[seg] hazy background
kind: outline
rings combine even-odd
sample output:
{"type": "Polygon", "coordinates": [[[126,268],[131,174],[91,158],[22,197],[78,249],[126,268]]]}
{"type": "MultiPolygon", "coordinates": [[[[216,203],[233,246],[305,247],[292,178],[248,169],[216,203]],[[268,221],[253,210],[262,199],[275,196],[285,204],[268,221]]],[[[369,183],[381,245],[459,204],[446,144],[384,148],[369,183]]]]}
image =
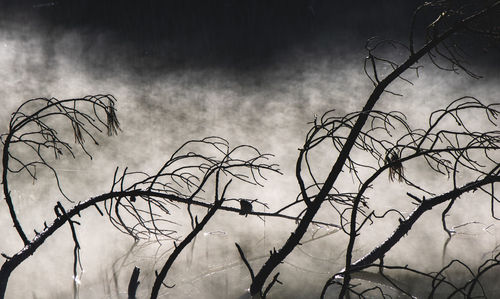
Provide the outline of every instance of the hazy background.
{"type": "MultiPolygon", "coordinates": [[[[275,155],[284,175],[269,175],[264,188],[235,189],[249,198],[260,198],[274,208],[295,198],[298,191],[293,174],[296,156],[312,119],[330,109],[336,109],[339,115],[360,109],[372,88],[362,69],[365,39],[375,35],[405,40],[411,11],[420,1],[320,1],[226,1],[4,1],[0,6],[0,115],[0,127],[6,130],[10,113],[25,100],[36,97],[69,98],[101,93],[112,93],[118,100],[117,108],[123,131],[116,137],[99,137],[100,147],[92,148],[93,162],[84,156],[57,162],[64,189],[76,201],[109,191],[115,166],[128,167],[133,170],[155,171],[179,145],[190,139],[215,135],[227,138],[233,146],[245,143],[275,155]]],[[[278,248],[294,228],[290,221],[262,220],[222,212],[196,240],[193,250],[186,250],[169,273],[168,284],[176,284],[175,289],[163,291],[177,298],[236,297],[248,287],[250,278],[238,256],[233,242],[240,242],[256,271],[274,246],[278,248]]],[[[79,232],[84,273],[81,279],[80,298],[107,298],[125,295],[129,276],[134,266],[142,268],[140,294],[148,294],[153,270],[161,267],[171,244],[136,247],[125,257],[134,242],[120,233],[93,209],[83,213],[79,232]]],[[[472,55],[473,69],[486,77],[481,80],[440,72],[427,64],[414,86],[396,84],[395,89],[406,97],[384,96],[377,107],[404,111],[415,125],[421,124],[429,112],[462,95],[475,95],[486,102],[497,102],[500,97],[498,65],[484,58],[497,52],[490,50],[490,54],[472,55]]],[[[63,228],[11,275],[6,298],[68,298],[72,296],[72,243],[69,228],[63,228]]],[[[341,268],[346,237],[325,229],[311,228],[309,240],[313,233],[331,235],[298,248],[279,269],[284,286],[275,286],[276,297],[317,297],[326,279],[341,268]]],[[[42,172],[36,184],[22,176],[13,176],[11,181],[16,207],[25,230],[42,229],[43,221],[53,219],[53,206],[61,197],[54,188],[54,179],[42,172]]],[[[390,253],[394,261],[428,267],[440,265],[445,233],[431,228],[439,227],[439,209],[421,220],[428,223],[420,225],[390,253]],[[426,252],[424,261],[418,259],[422,252],[426,252]]],[[[449,221],[455,225],[465,222],[462,211],[472,214],[467,220],[481,220],[482,224],[467,229],[475,236],[459,236],[451,241],[447,259],[459,257],[474,244],[479,253],[466,256],[473,264],[484,258],[483,253],[495,248],[498,234],[494,226],[484,230],[490,223],[487,202],[458,208],[449,221]]],[[[12,226],[4,203],[0,208],[1,250],[11,255],[22,247],[12,226]]],[[[396,217],[384,225],[370,229],[355,255],[359,257],[388,236],[398,222],[396,217]]],[[[396,195],[405,194],[405,187],[390,185],[385,177],[378,192],[393,188],[396,195]]],[[[381,208],[402,200],[397,196],[377,201],[381,208]]],[[[180,210],[171,217],[182,223],[186,215],[180,210]]]]}

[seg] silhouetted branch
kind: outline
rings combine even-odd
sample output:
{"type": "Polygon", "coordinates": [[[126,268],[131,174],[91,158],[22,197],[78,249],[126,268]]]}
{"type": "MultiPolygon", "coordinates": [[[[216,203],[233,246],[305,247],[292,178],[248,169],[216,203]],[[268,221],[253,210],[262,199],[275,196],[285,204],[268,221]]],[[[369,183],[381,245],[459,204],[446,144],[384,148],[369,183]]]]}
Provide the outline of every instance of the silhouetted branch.
{"type": "Polygon", "coordinates": [[[219,199],[217,193],[219,173],[217,174],[216,193],[216,197],[215,202],[213,206],[204,217],[200,223],[196,222],[194,229],[187,236],[179,245],[175,245],[175,249],[170,255],[168,259],[161,270],[157,275],[153,286],[151,295],[151,299],[157,298],[160,288],[162,284],[165,279],[170,268],[177,257],[182,251],[204,227],[222,204],[224,201],[224,197],[227,188],[231,182],[230,180],[225,186],[219,199]]]}
{"type": "Polygon", "coordinates": [[[131,299],[136,299],[136,295],[137,289],[140,283],[139,280],[140,269],[138,267],[134,267],[129,283],[128,288],[128,298],[131,299]]]}
{"type": "Polygon", "coordinates": [[[236,246],[238,251],[241,258],[248,270],[250,274],[252,280],[253,282],[254,276],[254,272],[245,256],[243,251],[238,243],[235,243],[235,247],[236,246]]]}
{"type": "MultiPolygon", "coordinates": [[[[402,220],[397,228],[388,239],[378,246],[365,256],[350,265],[349,269],[349,273],[355,271],[359,271],[366,268],[376,260],[382,258],[398,241],[410,231],[414,223],[420,218],[422,214],[431,209],[435,206],[459,197],[463,194],[474,190],[475,188],[500,181],[500,176],[496,176],[490,176],[483,179],[472,184],[469,184],[436,197],[427,199],[418,206],[408,218],[402,220]]],[[[346,276],[347,268],[336,275],[346,276]]],[[[331,278],[329,282],[333,281],[336,278],[331,278]]],[[[344,283],[346,290],[347,288],[344,277],[344,283]]]]}
{"type": "Polygon", "coordinates": [[[75,142],[91,157],[85,148],[84,143],[85,136],[89,137],[97,144],[90,130],[85,127],[88,126],[100,132],[99,123],[108,128],[113,127],[113,134],[119,129],[119,123],[116,117],[114,105],[115,99],[110,95],[96,95],[78,99],[60,100],[53,98],[38,98],[26,101],[13,113],[10,121],[8,133],[0,135],[3,146],[3,167],[2,178],[3,190],[13,223],[18,233],[25,245],[29,244],[28,238],[22,228],[16,214],[8,185],[8,172],[16,173],[25,170],[36,180],[36,167],[41,166],[49,168],[55,176],[59,190],[67,198],[61,188],[58,175],[54,168],[47,163],[47,154],[52,152],[57,160],[65,151],[74,157],[74,152],[69,143],[59,138],[56,130],[50,126],[46,119],[60,118],[70,122],[74,130],[75,142]],[[26,161],[16,156],[11,146],[22,147],[33,152],[33,160],[26,161]],[[101,120],[103,111],[105,115],[113,114],[106,122],[101,120]],[[10,162],[15,162],[18,168],[13,168],[10,162]],[[86,107],[92,108],[90,113],[85,112],[86,107]]]}
{"type": "Polygon", "coordinates": [[[272,280],[269,284],[264,291],[262,295],[262,298],[264,299],[266,298],[268,293],[274,285],[276,283],[281,284],[283,283],[278,280],[278,277],[280,273],[279,272],[275,274],[272,280]]]}

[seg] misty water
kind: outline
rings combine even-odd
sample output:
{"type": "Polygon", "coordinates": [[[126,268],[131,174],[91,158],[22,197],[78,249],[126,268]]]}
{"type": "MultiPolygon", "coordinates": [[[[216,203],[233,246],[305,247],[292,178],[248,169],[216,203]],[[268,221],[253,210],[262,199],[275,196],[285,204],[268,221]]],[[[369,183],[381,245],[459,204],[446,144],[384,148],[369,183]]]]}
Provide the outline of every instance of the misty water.
{"type": "MultiPolygon", "coordinates": [[[[323,56],[293,48],[268,66],[240,71],[214,67],[189,67],[184,69],[139,71],[125,64],[118,47],[108,49],[105,42],[88,45],[81,36],[70,31],[61,33],[48,47],[45,38],[24,27],[13,30],[4,30],[0,39],[0,127],[5,133],[10,115],[24,100],[37,97],[75,98],[91,94],[108,93],[115,95],[122,132],[115,137],[98,136],[100,147],[89,145],[93,160],[78,150],[76,159],[68,157],[50,162],[59,173],[63,189],[73,201],[78,202],[109,191],[116,167],[140,171],[155,172],[174,151],[187,140],[213,136],[225,137],[232,145],[249,144],[275,156],[273,162],[278,163],[284,175],[269,174],[262,187],[240,185],[231,190],[233,197],[258,198],[269,206],[256,206],[259,211],[273,211],[296,199],[299,189],[294,174],[295,158],[314,117],[332,109],[339,115],[360,109],[373,87],[362,70],[363,53],[362,42],[323,56]],[[89,63],[88,53],[105,53],[116,50],[116,55],[97,57],[89,63]]],[[[151,290],[155,270],[159,270],[174,246],[170,239],[159,244],[153,239],[136,243],[128,236],[119,232],[93,208],[81,214],[77,230],[81,246],[82,271],[76,279],[72,278],[73,244],[69,227],[62,228],[12,274],[8,285],[6,298],[89,298],[127,298],[127,286],[134,266],[141,269],[138,298],[147,298],[151,290]]],[[[162,288],[160,298],[248,298],[250,276],[233,243],[240,244],[253,268],[258,270],[273,248],[280,248],[295,227],[294,221],[240,215],[221,211],[177,259],[165,282],[174,288],[162,288]]],[[[457,231],[450,240],[440,225],[441,206],[429,212],[385,258],[386,265],[408,265],[423,271],[438,271],[452,259],[461,259],[474,270],[500,249],[500,225],[491,218],[489,202],[486,197],[472,194],[460,198],[448,219],[449,226],[457,231]]],[[[312,225],[301,243],[279,268],[281,285],[276,285],[270,294],[272,298],[318,298],[325,281],[344,267],[347,235],[331,227],[312,225]]],[[[429,68],[422,69],[419,78],[413,75],[414,86],[399,82],[392,87],[405,95],[401,98],[385,94],[377,108],[403,111],[414,126],[424,125],[430,112],[461,96],[473,94],[486,103],[496,102],[500,97],[500,76],[491,70],[484,70],[485,79],[478,81],[429,68]]],[[[10,183],[17,212],[30,237],[34,236],[33,229],[41,230],[44,222],[54,218],[53,206],[59,200],[68,208],[73,205],[62,198],[49,171],[40,169],[36,182],[24,174],[12,175],[10,183]]],[[[414,207],[406,196],[406,187],[383,176],[372,191],[374,207],[382,210],[397,206],[406,216],[414,207]]],[[[362,257],[387,238],[398,224],[398,217],[394,216],[368,227],[362,234],[354,252],[354,259],[362,257]]],[[[3,203],[0,209],[0,250],[12,255],[23,247],[12,225],[8,212],[3,203]]],[[[417,297],[426,295],[430,282],[402,271],[386,271],[385,273],[417,297]]],[[[377,274],[378,268],[355,275],[354,282],[369,286],[379,285],[395,298],[406,297],[377,274]]],[[[167,216],[180,239],[189,232],[189,218],[184,206],[178,206],[167,216]]],[[[497,269],[484,276],[483,285],[488,295],[500,294],[497,269]]],[[[437,181],[418,165],[413,166],[424,182],[438,191],[449,186],[437,181]]],[[[457,266],[446,271],[457,283],[470,278],[465,269],[457,266]]],[[[318,163],[318,173],[328,172],[332,157],[325,154],[318,163]]],[[[332,211],[327,210],[318,217],[326,221],[335,221],[332,211]]],[[[332,286],[326,294],[334,298],[339,290],[332,286]]],[[[71,128],[61,129],[60,134],[71,134],[71,128]]]]}
{"type": "MultiPolygon", "coordinates": [[[[52,90],[60,99],[107,90],[114,90],[123,131],[116,137],[99,136],[100,147],[90,147],[93,161],[79,152],[76,160],[67,157],[53,162],[60,174],[63,188],[73,200],[78,201],[109,191],[115,166],[128,167],[135,170],[155,171],[162,161],[187,139],[213,135],[226,136],[232,144],[249,143],[275,155],[284,175],[269,175],[264,187],[236,188],[235,195],[258,198],[269,204],[269,208],[257,207],[260,211],[272,211],[296,196],[298,190],[293,173],[295,158],[310,119],[333,105],[341,113],[354,108],[361,102],[368,89],[356,64],[335,63],[327,66],[305,64],[297,77],[283,78],[282,73],[298,71],[286,68],[262,74],[276,79],[272,86],[263,86],[246,78],[230,81],[217,71],[194,71],[157,78],[145,87],[126,78],[115,78],[108,82],[85,75],[63,88],[63,80],[48,84],[46,90],[52,90]],[[349,90],[360,90],[360,96],[352,97],[349,90]],[[344,77],[336,77],[337,73],[349,73],[344,77]]],[[[250,277],[233,244],[239,242],[254,269],[262,264],[273,247],[279,248],[294,228],[294,221],[246,217],[222,211],[182,254],[174,264],[165,283],[176,286],[172,289],[162,288],[161,296],[165,298],[244,298],[250,283],[250,277]]],[[[94,210],[90,209],[82,214],[78,230],[83,271],[77,279],[77,298],[125,298],[132,269],[137,265],[141,270],[138,298],[147,297],[151,289],[155,270],[159,270],[174,246],[170,240],[158,245],[154,240],[135,243],[130,237],[119,232],[94,210]]],[[[439,223],[442,207],[427,214],[386,258],[386,264],[411,265],[423,271],[436,271],[453,259],[463,259],[474,269],[498,249],[498,227],[489,217],[488,199],[471,196],[459,203],[448,221],[453,226],[470,223],[460,227],[444,249],[447,238],[439,223]]],[[[343,268],[346,236],[335,229],[313,225],[301,243],[279,268],[280,279],[285,285],[277,285],[271,294],[277,298],[304,298],[317,297],[327,279],[343,268]]],[[[6,298],[71,298],[73,294],[72,263],[72,242],[69,228],[62,228],[11,275],[6,298]]],[[[44,220],[53,218],[52,204],[62,199],[49,172],[40,170],[39,180],[33,181],[25,175],[12,176],[11,184],[18,211],[25,226],[40,229],[44,220]]],[[[399,206],[407,214],[414,208],[400,196],[406,188],[385,178],[373,192],[380,194],[375,203],[379,208],[399,206]],[[395,196],[387,196],[389,189],[395,196]]],[[[368,227],[355,251],[355,258],[361,257],[386,238],[397,224],[397,216],[385,222],[368,227]]],[[[14,253],[22,245],[10,223],[6,209],[1,209],[2,250],[14,253]]],[[[430,282],[403,272],[385,272],[417,296],[424,294],[430,282]]],[[[395,297],[406,297],[376,275],[377,269],[356,275],[356,282],[366,284],[367,288],[376,283],[395,297]]],[[[188,233],[189,218],[184,208],[174,209],[168,218],[176,221],[179,238],[188,233]]],[[[407,89],[409,99],[398,100],[390,107],[401,109],[418,105],[412,99],[426,91],[407,89]]],[[[13,107],[24,99],[41,95],[35,87],[31,92],[23,91],[18,99],[12,91],[6,106],[13,107]]],[[[491,272],[483,281],[491,293],[500,291],[495,283],[497,272],[491,272]]],[[[449,269],[448,274],[456,271],[457,281],[467,279],[464,269],[449,269]]],[[[451,98],[462,90],[451,89],[441,93],[451,98]]],[[[425,72],[416,85],[425,86],[428,80],[425,72]]],[[[424,109],[420,109],[418,115],[410,114],[409,119],[417,122],[424,109]]],[[[62,60],[59,72],[67,72],[62,60]]],[[[339,290],[331,287],[328,292],[333,295],[339,290]]],[[[480,93],[481,85],[470,87],[480,93]]],[[[430,110],[441,103],[429,103],[430,110]]],[[[395,100],[388,98],[382,104],[395,100]]]]}

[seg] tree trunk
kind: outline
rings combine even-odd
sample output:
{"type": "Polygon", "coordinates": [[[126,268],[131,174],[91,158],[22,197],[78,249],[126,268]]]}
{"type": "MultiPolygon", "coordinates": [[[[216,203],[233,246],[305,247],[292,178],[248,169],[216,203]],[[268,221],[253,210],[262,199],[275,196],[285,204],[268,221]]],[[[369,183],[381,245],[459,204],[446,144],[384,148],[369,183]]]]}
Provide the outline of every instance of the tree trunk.
{"type": "Polygon", "coordinates": [[[0,272],[0,299],[4,299],[8,281],[8,280],[12,271],[12,269],[4,264],[1,269],[0,272]]]}

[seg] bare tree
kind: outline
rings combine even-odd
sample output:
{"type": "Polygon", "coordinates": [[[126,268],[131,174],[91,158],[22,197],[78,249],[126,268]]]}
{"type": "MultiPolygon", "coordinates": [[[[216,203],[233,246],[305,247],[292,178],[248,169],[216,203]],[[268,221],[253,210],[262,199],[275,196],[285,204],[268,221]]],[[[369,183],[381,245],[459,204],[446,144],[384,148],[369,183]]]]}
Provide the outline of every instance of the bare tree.
{"type": "MultiPolygon", "coordinates": [[[[73,276],[78,277],[80,246],[75,226],[80,224],[75,218],[88,208],[95,208],[102,215],[107,215],[111,223],[120,231],[129,235],[135,240],[174,241],[175,249],[165,265],[158,274],[151,298],[156,298],[169,269],[180,252],[203,228],[218,209],[243,215],[275,217],[298,221],[299,217],[283,213],[289,206],[274,212],[261,212],[252,209],[252,205],[267,205],[257,199],[231,198],[227,191],[231,181],[260,186],[266,172],[280,173],[277,165],[268,162],[272,155],[262,153],[251,145],[242,145],[231,148],[226,140],[219,137],[209,137],[199,140],[191,140],[179,147],[157,172],[151,175],[141,171],[133,171],[116,169],[109,192],[75,203],[64,192],[59,182],[58,171],[49,163],[51,156],[59,160],[65,153],[75,158],[75,150],[64,131],[65,127],[73,130],[74,143],[87,155],[92,158],[86,144],[87,139],[98,145],[95,133],[105,130],[109,136],[117,134],[120,130],[120,124],[117,118],[114,97],[110,95],[98,95],[75,99],[59,100],[53,98],[38,98],[25,101],[12,115],[8,132],[1,135],[3,146],[3,168],[2,177],[3,191],[13,224],[24,246],[13,255],[2,254],[5,260],[0,269],[0,299],[4,296],[10,274],[64,224],[69,224],[74,242],[73,276]],[[46,167],[53,173],[59,191],[74,206],[67,210],[59,200],[54,207],[55,217],[52,222],[43,221],[43,228],[39,231],[33,229],[34,235],[30,238],[17,214],[9,186],[10,174],[24,172],[33,178],[37,179],[37,168],[46,167]],[[174,220],[169,218],[171,208],[185,204],[193,231],[178,245],[174,220]],[[193,205],[209,210],[200,222],[192,210],[193,205]],[[215,190],[213,203],[206,201],[210,190],[215,190]],[[62,125],[62,134],[55,128],[62,125]],[[225,202],[234,204],[221,205],[225,202]]],[[[129,287],[129,293],[133,298],[137,289],[139,272],[134,270],[129,287]]],[[[317,222],[324,225],[337,226],[333,224],[317,222]]]]}
{"type": "Polygon", "coordinates": [[[300,198],[306,205],[302,219],[295,230],[279,250],[273,250],[256,275],[252,274],[251,294],[265,296],[280,274],[275,274],[264,292],[264,285],[270,275],[300,242],[317,213],[325,202],[331,204],[338,213],[342,230],[349,235],[346,256],[345,268],[328,281],[322,293],[339,278],[343,280],[339,297],[343,297],[351,287],[350,282],[351,273],[362,270],[383,257],[401,238],[409,232],[413,224],[427,211],[440,204],[448,204],[442,215],[443,230],[450,234],[446,224],[446,215],[460,196],[468,192],[479,190],[491,197],[492,217],[498,219],[494,214],[494,205],[499,202],[494,193],[494,184],[499,181],[499,161],[493,153],[499,148],[499,133],[494,127],[497,123],[498,110],[496,105],[486,105],[474,97],[467,96],[454,101],[447,107],[430,114],[428,128],[413,129],[402,113],[378,111],[375,107],[383,93],[402,96],[388,88],[394,81],[412,82],[402,75],[409,71],[419,72],[419,61],[426,57],[441,70],[457,72],[462,71],[475,78],[479,77],[467,68],[460,42],[464,33],[494,41],[499,39],[498,17],[500,2],[446,1],[431,1],[417,8],[413,18],[409,44],[388,40],[370,39],[366,47],[368,54],[365,65],[365,72],[375,87],[362,110],[338,118],[331,110],[315,121],[300,152],[296,165],[296,175],[301,191],[300,198]],[[424,197],[408,192],[408,196],[414,201],[416,208],[410,216],[406,217],[396,209],[390,209],[379,215],[369,207],[370,199],[366,192],[383,172],[388,172],[389,178],[406,184],[414,192],[423,193],[424,197]],[[351,261],[354,245],[364,225],[393,213],[400,215],[400,224],[385,242],[356,262],[351,261]],[[452,183],[448,192],[437,194],[413,178],[405,165],[414,160],[423,160],[431,170],[450,179],[452,183]],[[324,179],[315,175],[315,168],[309,161],[316,148],[327,141],[332,149],[338,153],[329,173],[324,179]],[[437,16],[427,27],[423,45],[417,49],[415,35],[418,16],[427,9],[437,16]],[[473,131],[463,116],[462,112],[475,110],[494,126],[492,130],[473,131]],[[379,55],[376,51],[388,45],[408,52],[408,57],[401,63],[379,55]],[[346,169],[357,183],[357,192],[343,192],[336,187],[342,174],[346,169]],[[475,178],[468,182],[458,182],[458,173],[475,178]],[[357,159],[359,152],[371,157],[371,161],[357,159]],[[380,70],[382,66],[389,67],[390,73],[383,74],[380,70]],[[449,126],[449,120],[455,123],[455,127],[449,126]]]}
{"type": "MultiPolygon", "coordinates": [[[[55,217],[51,224],[43,220],[43,229],[39,232],[34,229],[34,236],[30,238],[17,215],[8,182],[10,173],[27,172],[34,180],[37,176],[37,168],[46,167],[52,171],[56,179],[57,185],[62,194],[70,201],[61,188],[57,171],[48,161],[49,155],[59,159],[65,152],[74,157],[75,150],[65,138],[60,136],[54,125],[54,120],[67,121],[72,129],[75,143],[91,158],[84,141],[89,139],[98,145],[94,132],[105,129],[108,135],[116,135],[120,129],[115,107],[116,100],[110,95],[99,95],[82,98],[63,100],[38,98],[26,101],[12,115],[8,133],[2,135],[3,151],[3,163],[2,182],[5,199],[15,228],[24,245],[22,249],[13,255],[1,254],[6,259],[0,270],[0,299],[4,296],[10,274],[25,260],[30,256],[52,235],[66,223],[70,226],[74,242],[74,262],[73,267],[74,277],[78,276],[79,252],[80,247],[75,227],[79,223],[75,219],[83,210],[94,206],[101,215],[107,214],[112,224],[123,232],[129,234],[136,240],[153,238],[175,240],[171,226],[172,220],[168,219],[169,208],[178,204],[185,204],[191,217],[193,232],[186,239],[187,244],[200,231],[217,209],[238,213],[242,209],[229,206],[221,207],[222,201],[238,201],[224,196],[231,179],[250,184],[259,185],[265,171],[280,173],[277,166],[267,162],[271,155],[261,154],[255,147],[243,145],[231,149],[224,139],[216,137],[190,141],[181,146],[160,169],[155,175],[149,175],[143,172],[131,172],[126,169],[119,176],[117,167],[110,191],[75,204],[72,208],[66,209],[60,201],[54,207],[55,217]],[[203,201],[205,190],[210,183],[215,184],[215,200],[213,204],[203,201]],[[191,212],[191,206],[199,206],[209,209],[207,216],[200,222],[195,214],[191,212]],[[226,184],[223,191],[219,191],[219,184],[226,184]]],[[[278,213],[264,213],[245,211],[249,214],[273,216],[295,220],[297,218],[278,213]]],[[[164,278],[168,269],[167,265],[159,276],[164,278]]],[[[181,242],[180,251],[186,242],[181,242]]]]}
{"type": "MultiPolygon", "coordinates": [[[[65,153],[75,157],[75,150],[65,134],[59,135],[53,120],[60,119],[64,128],[72,128],[75,144],[91,157],[86,145],[87,140],[97,143],[96,132],[106,131],[109,136],[120,132],[113,95],[100,95],[64,100],[41,98],[26,101],[12,115],[8,132],[3,135],[2,182],[5,199],[14,226],[24,246],[12,255],[2,254],[5,259],[0,269],[0,298],[4,297],[10,274],[60,228],[66,224],[70,227],[74,243],[73,275],[78,275],[80,245],[75,227],[80,213],[88,208],[96,208],[99,213],[108,217],[112,225],[135,240],[155,240],[159,242],[173,242],[174,249],[160,271],[156,271],[151,297],[156,299],[162,286],[169,288],[164,282],[172,265],[181,252],[197,235],[217,212],[224,211],[246,215],[278,217],[297,221],[297,227],[280,249],[271,250],[270,256],[258,271],[254,271],[242,248],[236,243],[237,249],[251,276],[250,295],[266,297],[279,280],[276,270],[284,260],[300,243],[309,226],[314,223],[337,227],[347,235],[345,267],[326,282],[322,292],[323,298],[331,285],[338,285],[340,298],[352,294],[363,297],[376,293],[385,298],[384,290],[378,286],[364,289],[351,283],[352,276],[366,269],[377,267],[387,284],[410,296],[409,291],[385,273],[392,271],[407,271],[430,280],[430,296],[443,289],[449,293],[471,296],[484,291],[480,279],[486,272],[500,265],[497,252],[475,271],[460,260],[455,260],[433,274],[404,266],[392,266],[383,264],[384,256],[403,238],[426,212],[439,205],[446,205],[441,217],[442,229],[451,237],[454,230],[447,225],[446,218],[460,197],[472,192],[483,192],[490,200],[492,218],[498,220],[495,209],[499,201],[494,192],[494,187],[500,180],[498,115],[498,104],[485,104],[474,96],[465,96],[430,114],[427,126],[414,128],[402,112],[377,110],[376,105],[383,94],[401,95],[388,87],[396,81],[412,83],[406,76],[411,70],[418,75],[421,60],[428,56],[431,63],[445,71],[464,72],[473,77],[479,77],[467,68],[460,43],[466,34],[494,41],[500,38],[498,23],[500,1],[442,1],[428,2],[417,8],[411,23],[409,44],[388,40],[372,39],[366,44],[367,56],[363,69],[375,87],[361,110],[340,117],[329,111],[314,120],[298,156],[295,174],[300,190],[298,197],[274,212],[259,212],[252,208],[256,205],[266,205],[265,201],[231,197],[231,187],[237,183],[260,186],[265,173],[280,173],[277,166],[269,161],[272,155],[262,153],[251,145],[230,146],[224,138],[214,137],[188,141],[178,148],[155,173],[116,168],[110,190],[67,208],[59,201],[54,206],[55,217],[51,223],[43,222],[43,230],[28,234],[17,214],[9,185],[12,173],[24,172],[36,179],[36,168],[45,167],[52,171],[60,192],[71,202],[60,185],[57,171],[48,161],[49,155],[58,159],[65,153]],[[373,194],[369,192],[374,183],[383,176],[387,176],[393,183],[404,184],[409,203],[416,207],[408,217],[396,208],[381,210],[372,206],[373,194]],[[368,224],[386,220],[394,215],[399,218],[399,223],[388,238],[357,261],[353,259],[354,248],[368,224]],[[190,232],[179,242],[169,209],[184,205],[189,216],[190,232]],[[410,166],[414,161],[444,181],[445,191],[431,189],[410,166]],[[322,176],[314,162],[325,144],[336,155],[327,175],[322,176]],[[447,268],[457,264],[462,265],[472,276],[460,286],[444,275],[447,268]],[[422,46],[418,48],[417,27],[421,13],[436,16],[426,28],[422,46]],[[402,49],[409,55],[402,61],[396,61],[379,54],[384,46],[402,49]],[[328,204],[339,223],[321,222],[314,218],[328,204]],[[482,127],[478,129],[466,113],[482,116],[482,127]],[[343,189],[340,181],[348,176],[352,181],[352,188],[343,189]],[[193,211],[194,206],[207,209],[203,217],[193,211]],[[297,215],[288,214],[292,207],[302,207],[297,215]],[[388,67],[389,72],[384,73],[381,67],[388,67]]],[[[133,270],[129,285],[129,297],[134,299],[139,283],[139,270],[133,270]]]]}

